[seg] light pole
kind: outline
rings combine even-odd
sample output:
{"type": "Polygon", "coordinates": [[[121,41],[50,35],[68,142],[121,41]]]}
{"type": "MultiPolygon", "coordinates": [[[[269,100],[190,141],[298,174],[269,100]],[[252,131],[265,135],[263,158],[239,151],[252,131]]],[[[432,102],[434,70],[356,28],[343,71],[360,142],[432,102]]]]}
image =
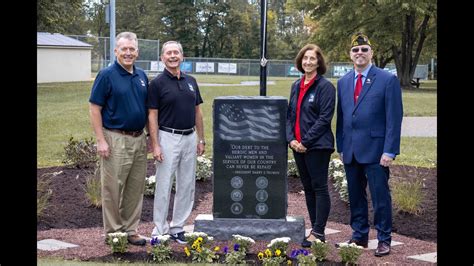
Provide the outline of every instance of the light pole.
{"type": "Polygon", "coordinates": [[[114,62],[115,58],[114,50],[115,44],[115,30],[116,32],[115,25],[115,0],[107,0],[103,2],[106,4],[106,23],[109,23],[110,29],[110,54],[109,59],[110,57],[109,65],[110,65],[114,62]]]}
{"type": "Polygon", "coordinates": [[[266,33],[267,27],[267,1],[265,0],[261,0],[261,31],[260,29],[261,37],[261,47],[260,52],[261,50],[260,63],[260,96],[266,96],[267,74],[266,72],[267,70],[266,66],[268,61],[267,61],[266,57],[267,53],[267,36],[266,38],[267,31],[266,33]]]}

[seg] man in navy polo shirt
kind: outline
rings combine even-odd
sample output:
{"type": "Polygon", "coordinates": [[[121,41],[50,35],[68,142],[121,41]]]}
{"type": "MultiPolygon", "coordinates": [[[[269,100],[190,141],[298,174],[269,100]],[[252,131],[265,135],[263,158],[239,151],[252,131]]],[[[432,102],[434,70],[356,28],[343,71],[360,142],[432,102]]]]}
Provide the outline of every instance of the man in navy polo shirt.
{"type": "Polygon", "coordinates": [[[194,201],[196,165],[196,155],[203,155],[205,146],[202,113],[199,105],[203,102],[195,78],[180,71],[180,64],[183,60],[183,50],[181,44],[175,41],[168,41],[162,45],[161,61],[166,65],[164,71],[150,82],[147,103],[149,109],[148,118],[151,142],[153,149],[153,155],[156,161],[156,184],[153,219],[155,227],[152,232],[152,236],[168,234],[178,243],[186,244],[183,227],[192,210],[194,201]],[[172,219],[169,224],[167,220],[171,188],[173,183],[173,176],[176,176],[176,191],[174,202],[172,219]]]}
{"type": "Polygon", "coordinates": [[[116,36],[116,45],[114,50],[117,60],[110,66],[101,70],[94,81],[89,101],[91,122],[97,141],[97,151],[100,158],[100,163],[102,207],[103,220],[105,233],[126,232],[130,243],[136,245],[146,245],[146,240],[138,235],[137,228],[141,216],[147,164],[146,135],[143,131],[147,121],[147,114],[146,103],[148,84],[148,79],[143,70],[134,66],[134,62],[138,56],[138,42],[136,34],[129,32],[122,32],[116,36]]]}

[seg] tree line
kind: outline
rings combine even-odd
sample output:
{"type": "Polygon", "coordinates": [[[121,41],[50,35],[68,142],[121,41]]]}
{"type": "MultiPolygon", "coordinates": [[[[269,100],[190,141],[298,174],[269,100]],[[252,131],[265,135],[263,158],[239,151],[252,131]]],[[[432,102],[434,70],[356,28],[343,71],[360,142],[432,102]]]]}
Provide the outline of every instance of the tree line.
{"type": "MultiPolygon", "coordinates": [[[[430,58],[436,58],[436,34],[437,6],[435,0],[422,0],[416,1],[402,0],[268,0],[267,27],[267,58],[272,59],[293,59],[302,46],[310,42],[320,45],[329,62],[350,61],[348,52],[351,34],[362,31],[370,37],[374,51],[374,63],[382,68],[389,63],[395,63],[402,87],[411,88],[410,83],[418,63],[429,63],[430,58]]],[[[133,31],[142,39],[158,39],[162,43],[171,40],[181,41],[186,57],[252,58],[259,59],[260,50],[260,1],[250,0],[116,0],[116,32],[133,31]]],[[[38,0],[37,5],[37,30],[40,31],[70,35],[82,35],[89,34],[101,37],[110,36],[105,13],[106,1],[92,0],[38,0]]]]}

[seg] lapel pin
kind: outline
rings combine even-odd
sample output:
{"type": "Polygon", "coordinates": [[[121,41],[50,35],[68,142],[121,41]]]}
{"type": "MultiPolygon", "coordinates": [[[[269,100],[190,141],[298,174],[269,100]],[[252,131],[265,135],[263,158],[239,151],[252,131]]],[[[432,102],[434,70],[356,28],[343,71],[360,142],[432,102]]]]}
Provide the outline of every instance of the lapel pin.
{"type": "Polygon", "coordinates": [[[371,83],[371,80],[368,78],[367,77],[366,83],[369,84],[371,83]]]}

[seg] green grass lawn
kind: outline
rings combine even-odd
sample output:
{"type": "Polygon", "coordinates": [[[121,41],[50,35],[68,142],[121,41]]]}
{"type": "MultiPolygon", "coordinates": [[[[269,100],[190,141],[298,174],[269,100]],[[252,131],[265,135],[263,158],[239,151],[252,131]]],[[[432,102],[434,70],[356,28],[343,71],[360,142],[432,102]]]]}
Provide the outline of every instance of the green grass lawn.
{"type": "MultiPolygon", "coordinates": [[[[92,82],[72,82],[68,83],[43,83],[37,85],[37,167],[61,166],[64,147],[71,136],[78,140],[94,136],[89,120],[88,103],[92,82]]],[[[200,90],[204,101],[202,108],[204,116],[206,142],[210,144],[206,145],[206,157],[212,157],[212,105],[214,97],[235,95],[250,96],[259,96],[259,85],[254,86],[239,86],[221,87],[201,86],[200,90]]],[[[436,160],[436,138],[402,138],[401,156],[397,157],[396,163],[420,166],[432,167],[436,160]]],[[[437,97],[436,82],[429,81],[422,83],[420,91],[403,91],[404,111],[404,116],[436,116],[437,110],[437,97]]],[[[238,84],[242,81],[259,80],[258,76],[230,76],[208,75],[194,75],[199,83],[219,83],[238,84]]],[[[267,96],[281,96],[288,98],[291,84],[296,78],[268,77],[267,81],[275,81],[276,85],[267,85],[267,96]]],[[[335,119],[333,119],[333,130],[335,127],[335,119]]],[[[337,80],[330,80],[335,84],[337,80]]]]}

